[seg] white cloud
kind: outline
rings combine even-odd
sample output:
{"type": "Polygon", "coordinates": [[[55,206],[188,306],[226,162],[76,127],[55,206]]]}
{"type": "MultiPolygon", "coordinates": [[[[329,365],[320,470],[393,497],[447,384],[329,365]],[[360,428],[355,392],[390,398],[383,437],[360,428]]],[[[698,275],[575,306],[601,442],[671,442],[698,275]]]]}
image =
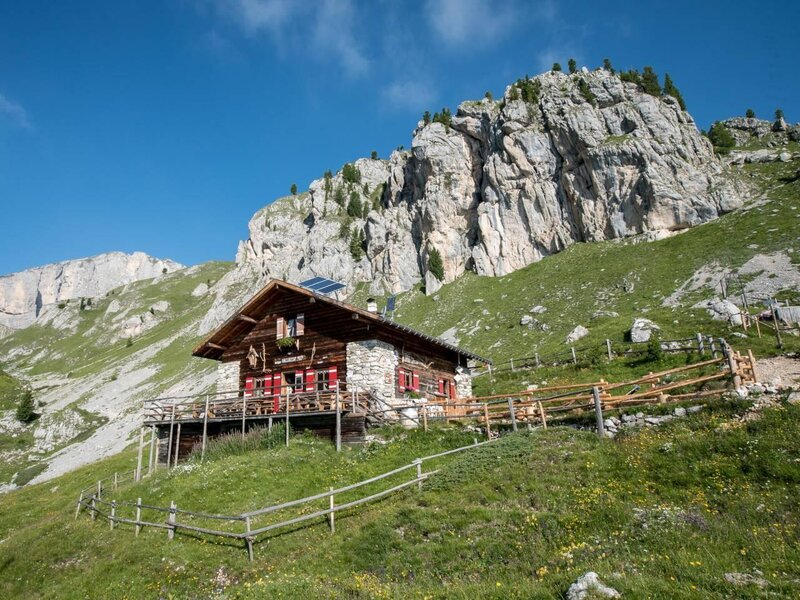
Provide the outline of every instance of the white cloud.
{"type": "Polygon", "coordinates": [[[219,12],[235,23],[247,35],[254,36],[266,33],[284,51],[286,46],[310,51],[323,60],[331,58],[339,62],[347,76],[360,76],[368,70],[370,62],[361,50],[356,35],[356,13],[351,0],[321,0],[313,2],[305,2],[298,0],[213,0],[214,5],[219,12]]]}
{"type": "Polygon", "coordinates": [[[460,46],[464,45],[479,46],[490,44],[511,30],[519,20],[519,8],[514,2],[508,1],[493,2],[489,0],[426,0],[425,13],[430,25],[444,43],[450,46],[460,46]]]}
{"type": "Polygon", "coordinates": [[[7,97],[0,93],[0,116],[15,126],[24,129],[31,129],[32,127],[28,114],[24,107],[8,99],[7,97]]]}
{"type": "Polygon", "coordinates": [[[430,109],[436,99],[437,95],[433,87],[425,82],[418,80],[404,79],[406,80],[398,80],[385,87],[381,92],[381,97],[385,103],[395,108],[412,111],[418,111],[426,109],[430,109]]]}

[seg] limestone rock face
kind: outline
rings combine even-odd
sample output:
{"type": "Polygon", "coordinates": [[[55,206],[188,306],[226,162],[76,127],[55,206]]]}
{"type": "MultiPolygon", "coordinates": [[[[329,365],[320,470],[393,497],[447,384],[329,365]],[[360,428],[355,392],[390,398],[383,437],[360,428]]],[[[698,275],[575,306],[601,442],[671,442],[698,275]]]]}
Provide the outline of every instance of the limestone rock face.
{"type": "Polygon", "coordinates": [[[131,253],[114,252],[87,258],[67,261],[43,266],[0,277],[0,324],[15,329],[23,328],[33,323],[42,313],[45,307],[81,298],[96,298],[119,286],[141,280],[157,277],[165,271],[172,272],[185,267],[173,261],[158,259],[139,252],[131,253]]]}
{"type": "Polygon", "coordinates": [[[449,125],[420,122],[414,132],[410,150],[397,150],[386,160],[359,159],[353,163],[360,173],[359,182],[345,181],[343,172],[312,182],[307,193],[279,200],[257,212],[249,224],[250,238],[240,244],[236,263],[249,280],[260,285],[273,276],[294,281],[317,274],[344,282],[352,289],[357,282],[370,282],[370,293],[402,292],[426,280],[428,254],[435,247],[442,258],[445,284],[467,271],[493,276],[505,275],[579,241],[596,241],[654,232],[672,232],[705,222],[742,204],[741,191],[723,176],[723,167],[687,112],[672,97],[653,97],[609,72],[600,70],[575,74],[545,73],[533,79],[540,88],[537,102],[523,102],[515,86],[508,87],[502,101],[462,102],[449,125]],[[345,207],[354,194],[365,209],[348,217],[345,207]],[[582,78],[597,100],[590,104],[578,89],[582,78]],[[352,233],[363,234],[362,252],[353,252],[352,233]]]}

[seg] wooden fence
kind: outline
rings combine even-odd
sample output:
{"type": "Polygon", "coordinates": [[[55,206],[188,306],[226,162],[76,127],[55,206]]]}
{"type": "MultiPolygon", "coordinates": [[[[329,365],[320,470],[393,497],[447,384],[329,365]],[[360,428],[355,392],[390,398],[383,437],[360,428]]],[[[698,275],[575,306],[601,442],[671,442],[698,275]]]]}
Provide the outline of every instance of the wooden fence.
{"type": "Polygon", "coordinates": [[[239,514],[225,515],[180,509],[174,501],[167,507],[143,503],[141,497],[134,502],[103,498],[105,490],[100,480],[96,488],[82,491],[77,503],[75,515],[77,520],[82,509],[88,510],[93,521],[100,517],[107,520],[112,531],[119,524],[133,525],[134,536],[138,536],[142,528],[148,527],[166,530],[168,539],[172,540],[176,533],[185,532],[194,535],[207,535],[227,539],[243,541],[251,562],[254,556],[254,543],[258,537],[280,529],[326,517],[331,531],[335,532],[335,514],[374,501],[417,484],[420,489],[424,481],[439,470],[424,471],[422,466],[425,462],[485,445],[494,440],[480,442],[476,439],[473,444],[417,459],[410,463],[359,482],[313,495],[239,514]],[[404,473],[411,471],[411,478],[384,489],[337,504],[336,497],[404,473]],[[296,507],[301,509],[298,516],[271,523],[259,523],[265,516],[296,507]],[[225,523],[231,528],[238,528],[238,531],[198,525],[195,520],[225,523]],[[321,501],[325,507],[305,513],[303,507],[312,507],[321,501]],[[165,516],[165,520],[158,520],[158,515],[165,516]]]}
{"type": "MultiPolygon", "coordinates": [[[[562,352],[547,354],[536,353],[532,355],[516,357],[489,365],[473,371],[473,377],[485,375],[534,369],[542,367],[567,365],[571,364],[578,365],[593,359],[597,356],[604,356],[611,360],[615,357],[642,355],[649,351],[646,347],[649,342],[628,342],[624,343],[616,342],[606,339],[602,344],[588,346],[572,347],[562,352]]],[[[714,358],[721,352],[725,343],[725,339],[716,339],[711,336],[698,333],[694,337],[671,340],[659,340],[662,352],[667,353],[686,353],[695,352],[703,355],[709,351],[714,358]]]]}

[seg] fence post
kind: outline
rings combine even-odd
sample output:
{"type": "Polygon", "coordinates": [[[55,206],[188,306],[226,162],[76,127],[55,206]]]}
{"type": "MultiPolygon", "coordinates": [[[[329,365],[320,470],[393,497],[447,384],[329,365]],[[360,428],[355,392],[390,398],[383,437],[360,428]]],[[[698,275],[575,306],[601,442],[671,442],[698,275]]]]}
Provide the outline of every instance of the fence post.
{"type": "Polygon", "coordinates": [[[576,352],[574,347],[571,347],[571,350],[573,361],[574,364],[577,365],[577,359],[576,352]]]}
{"type": "Polygon", "coordinates": [[[203,423],[202,439],[201,446],[201,462],[203,461],[206,449],[207,441],[207,426],[208,422],[209,400],[209,395],[206,393],[203,423]]]}
{"type": "Polygon", "coordinates": [[[166,461],[168,470],[169,470],[172,456],[173,438],[174,424],[175,418],[176,400],[173,400],[171,412],[170,423],[169,436],[167,452],[167,461],[166,461]]]}
{"type": "Polygon", "coordinates": [[[773,297],[770,307],[771,313],[777,341],[777,347],[781,350],[783,347],[782,340],[780,332],[780,325],[776,310],[775,309],[775,300],[773,297]]]}
{"type": "Polygon", "coordinates": [[[422,460],[418,458],[413,461],[416,466],[416,477],[418,484],[418,490],[422,491],[422,460]]]}
{"type": "Polygon", "coordinates": [[[510,361],[511,372],[513,372],[515,371],[513,357],[510,361]]]}
{"type": "Polygon", "coordinates": [[[149,446],[148,468],[147,475],[150,476],[153,471],[153,467],[155,444],[156,431],[155,426],[150,426],[151,434],[149,446]]]}
{"type": "Polygon", "coordinates": [[[599,390],[597,386],[593,386],[592,390],[594,401],[596,415],[597,429],[599,437],[603,438],[605,435],[602,410],[601,399],[599,390]]]}
{"type": "MultiPolygon", "coordinates": [[[[137,465],[135,474],[134,481],[141,481],[142,469],[143,454],[144,444],[144,433],[145,429],[143,425],[140,429],[139,441],[137,457],[137,465]]],[[[115,482],[115,490],[116,488],[116,480],[115,482]]]]}
{"type": "Polygon", "coordinates": [[[82,505],[83,497],[83,492],[81,491],[79,499],[77,505],[75,515],[75,519],[77,519],[79,515],[82,505]]]}
{"type": "Polygon", "coordinates": [[[334,510],[335,506],[334,500],[333,487],[330,487],[329,490],[331,492],[329,495],[329,510],[330,508],[329,517],[329,524],[331,533],[335,533],[335,514],[334,510]]]}
{"type": "MultiPolygon", "coordinates": [[[[285,446],[288,447],[289,445],[289,415],[290,409],[289,405],[290,401],[290,393],[288,385],[287,387],[285,397],[285,446]]],[[[337,396],[338,394],[338,382],[337,384],[337,396]]]]}
{"type": "Polygon", "coordinates": [[[739,388],[741,385],[741,378],[738,373],[738,368],[735,357],[730,346],[726,344],[725,347],[725,354],[727,359],[728,365],[734,388],[739,388]]]}
{"type": "Polygon", "coordinates": [[[115,471],[113,475],[113,490],[116,491],[118,487],[118,473],[115,471]]]}
{"type": "Polygon", "coordinates": [[[135,537],[138,537],[139,533],[141,529],[141,497],[138,497],[136,504],[136,514],[135,521],[136,519],[135,530],[135,537]]]}
{"type": "Polygon", "coordinates": [[[710,347],[712,355],[712,358],[717,358],[717,350],[715,342],[713,336],[708,336],[707,340],[708,340],[710,347]]]}
{"type": "Polygon", "coordinates": [[[484,417],[486,428],[487,440],[491,439],[491,432],[489,419],[488,408],[488,404],[484,403],[483,407],[484,411],[484,417]]]}
{"type": "Polygon", "coordinates": [[[336,399],[335,397],[336,407],[336,420],[335,422],[336,426],[336,430],[335,434],[336,438],[336,451],[339,452],[341,451],[341,410],[340,399],[339,386],[337,381],[336,399]]]}
{"type": "Polygon", "coordinates": [[[246,516],[245,519],[246,531],[245,540],[248,554],[249,562],[253,562],[254,558],[253,553],[253,540],[250,534],[251,532],[251,523],[250,516],[246,516]]]}
{"type": "Polygon", "coordinates": [[[541,366],[540,359],[538,352],[536,353],[535,354],[535,363],[537,368],[541,366]]]}
{"type": "Polygon", "coordinates": [[[244,394],[242,400],[243,401],[242,412],[242,420],[241,425],[242,433],[242,437],[243,441],[245,437],[246,415],[246,397],[244,394]]]}
{"type": "Polygon", "coordinates": [[[177,465],[180,451],[180,447],[181,429],[182,424],[179,422],[177,425],[176,439],[175,446],[174,458],[174,462],[173,466],[176,467],[177,465]]]}
{"type": "Polygon", "coordinates": [[[176,512],[177,506],[175,502],[171,500],[168,518],[168,526],[169,524],[168,533],[168,540],[173,540],[175,531],[176,516],[176,512]]]}
{"type": "Polygon", "coordinates": [[[510,396],[508,399],[509,410],[510,412],[510,417],[512,425],[512,429],[515,433],[517,430],[517,425],[515,412],[513,404],[513,400],[510,396]]]}
{"type": "Polygon", "coordinates": [[[610,339],[606,339],[606,343],[608,359],[610,362],[612,359],[612,347],[610,339]]]}
{"type": "Polygon", "coordinates": [[[542,405],[541,401],[537,401],[538,408],[540,416],[542,423],[543,429],[546,430],[547,428],[546,414],[542,405]]]}
{"type": "Polygon", "coordinates": [[[427,406],[428,405],[424,405],[422,409],[423,425],[424,431],[427,432],[428,430],[427,406]]]}
{"type": "Polygon", "coordinates": [[[702,334],[698,332],[696,335],[697,342],[698,346],[698,350],[701,355],[705,354],[705,349],[702,334]]]}
{"type": "Polygon", "coordinates": [[[111,505],[111,510],[109,520],[110,528],[112,531],[114,530],[116,513],[116,500],[112,500],[111,505]]]}

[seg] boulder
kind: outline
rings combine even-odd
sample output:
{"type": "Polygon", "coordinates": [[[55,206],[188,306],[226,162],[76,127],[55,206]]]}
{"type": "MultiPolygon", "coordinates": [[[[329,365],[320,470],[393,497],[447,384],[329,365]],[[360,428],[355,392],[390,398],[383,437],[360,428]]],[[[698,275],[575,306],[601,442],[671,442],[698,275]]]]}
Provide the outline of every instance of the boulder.
{"type": "Polygon", "coordinates": [[[205,296],[208,292],[209,288],[206,283],[201,283],[195,287],[191,294],[192,297],[200,297],[205,296]]]}
{"type": "Polygon", "coordinates": [[[716,298],[700,304],[703,307],[708,311],[712,319],[728,321],[731,325],[738,326],[742,326],[742,317],[740,308],[728,300],[716,298]]]}
{"type": "Polygon", "coordinates": [[[620,598],[621,594],[616,590],[604,584],[596,573],[590,571],[578,578],[575,582],[571,584],[566,594],[566,600],[588,600],[600,598],[620,598]]]}
{"type": "Polygon", "coordinates": [[[583,326],[578,325],[569,334],[566,339],[566,344],[571,344],[581,339],[589,334],[589,330],[583,326]]]}
{"type": "Polygon", "coordinates": [[[654,331],[660,331],[660,327],[651,320],[643,318],[636,318],[634,321],[629,333],[631,342],[638,343],[649,341],[654,331]]]}

